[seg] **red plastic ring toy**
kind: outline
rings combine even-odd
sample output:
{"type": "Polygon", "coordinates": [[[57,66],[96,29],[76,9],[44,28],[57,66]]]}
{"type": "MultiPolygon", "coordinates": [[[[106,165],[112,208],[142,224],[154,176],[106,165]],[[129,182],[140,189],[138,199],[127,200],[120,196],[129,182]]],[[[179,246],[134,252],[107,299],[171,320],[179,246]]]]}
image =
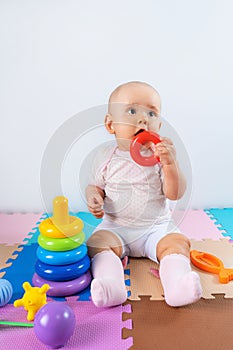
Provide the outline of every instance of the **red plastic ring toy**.
{"type": "Polygon", "coordinates": [[[148,142],[152,142],[156,145],[157,143],[161,142],[161,139],[159,135],[154,132],[148,131],[142,131],[132,139],[130,147],[131,158],[132,157],[134,161],[140,165],[147,166],[152,166],[159,162],[160,161],[159,157],[158,157],[153,154],[150,156],[142,156],[140,150],[142,145],[148,142]]]}

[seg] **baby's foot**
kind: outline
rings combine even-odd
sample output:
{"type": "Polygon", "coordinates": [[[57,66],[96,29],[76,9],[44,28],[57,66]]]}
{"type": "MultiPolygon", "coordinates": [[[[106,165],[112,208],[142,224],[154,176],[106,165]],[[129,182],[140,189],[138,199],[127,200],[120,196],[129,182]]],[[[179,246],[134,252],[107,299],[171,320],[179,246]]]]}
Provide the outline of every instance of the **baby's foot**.
{"type": "Polygon", "coordinates": [[[183,277],[175,282],[171,289],[166,291],[165,296],[165,300],[168,305],[175,307],[182,306],[193,303],[197,301],[201,298],[202,293],[202,289],[199,276],[196,272],[191,271],[187,273],[183,276],[183,277]]]}
{"type": "Polygon", "coordinates": [[[91,295],[93,303],[98,307],[108,307],[115,306],[121,304],[126,301],[127,297],[127,292],[125,286],[126,285],[117,284],[115,280],[110,278],[100,278],[96,279],[93,279],[93,280],[91,284],[91,295]]]}
{"type": "Polygon", "coordinates": [[[160,264],[160,277],[161,281],[164,291],[165,300],[169,305],[174,307],[181,306],[193,303],[200,299],[202,294],[202,289],[200,280],[199,275],[191,270],[190,261],[186,256],[179,254],[173,254],[165,256],[161,261],[160,264]]]}

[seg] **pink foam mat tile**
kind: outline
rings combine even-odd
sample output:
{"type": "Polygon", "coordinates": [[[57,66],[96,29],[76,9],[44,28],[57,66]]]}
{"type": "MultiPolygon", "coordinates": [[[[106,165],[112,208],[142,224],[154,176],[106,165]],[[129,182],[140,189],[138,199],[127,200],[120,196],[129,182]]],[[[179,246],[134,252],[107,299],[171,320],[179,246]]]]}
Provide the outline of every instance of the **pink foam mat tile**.
{"type": "Polygon", "coordinates": [[[179,228],[189,239],[202,240],[207,239],[218,240],[224,237],[221,232],[214,223],[209,217],[203,210],[189,210],[185,212],[177,210],[173,212],[173,218],[176,224],[179,228]]]}
{"type": "MultiPolygon", "coordinates": [[[[131,305],[119,306],[112,308],[96,308],[91,301],[77,302],[77,297],[70,297],[66,299],[68,304],[73,310],[76,317],[76,325],[74,333],[65,346],[63,350],[72,350],[76,349],[83,350],[101,350],[105,349],[118,350],[125,350],[130,348],[133,344],[132,336],[126,339],[122,339],[122,328],[132,329],[132,321],[130,320],[122,321],[122,313],[131,313],[131,305]]],[[[29,349],[48,350],[48,347],[41,343],[36,336],[33,328],[21,328],[5,326],[0,326],[0,330],[1,334],[0,339],[0,349],[15,350],[13,349],[22,350],[29,349]]],[[[7,305],[7,306],[0,308],[0,319],[8,321],[19,321],[26,322],[26,312],[21,308],[16,309],[11,305],[7,305]]]]}
{"type": "Polygon", "coordinates": [[[28,237],[29,234],[33,235],[36,226],[38,222],[41,218],[43,213],[26,213],[24,214],[20,213],[16,213],[10,214],[0,213],[0,244],[12,245],[17,244],[24,244],[24,239],[28,237]]]}

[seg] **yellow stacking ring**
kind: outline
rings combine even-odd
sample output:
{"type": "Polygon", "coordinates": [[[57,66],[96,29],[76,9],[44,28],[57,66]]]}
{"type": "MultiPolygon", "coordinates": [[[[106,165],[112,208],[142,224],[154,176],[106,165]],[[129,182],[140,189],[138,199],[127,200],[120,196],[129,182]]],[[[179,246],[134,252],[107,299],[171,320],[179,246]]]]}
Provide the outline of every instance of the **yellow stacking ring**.
{"type": "Polygon", "coordinates": [[[69,223],[64,225],[60,225],[53,222],[53,219],[50,218],[43,220],[39,226],[39,230],[42,235],[47,237],[54,238],[60,238],[71,237],[76,235],[82,232],[83,228],[84,225],[82,220],[74,216],[69,216],[69,223]]]}
{"type": "Polygon", "coordinates": [[[54,251],[66,251],[74,249],[84,243],[85,239],[85,235],[82,230],[80,233],[76,235],[69,238],[55,238],[47,237],[41,234],[39,235],[38,240],[38,244],[43,248],[47,250],[54,251]]]}

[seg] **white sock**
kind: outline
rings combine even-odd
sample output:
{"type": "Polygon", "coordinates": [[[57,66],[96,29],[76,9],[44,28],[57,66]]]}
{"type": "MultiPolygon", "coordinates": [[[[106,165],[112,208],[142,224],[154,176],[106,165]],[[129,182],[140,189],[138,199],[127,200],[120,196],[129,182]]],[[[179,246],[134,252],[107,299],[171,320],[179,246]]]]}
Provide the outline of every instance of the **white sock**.
{"type": "Polygon", "coordinates": [[[176,307],[185,305],[190,304],[200,299],[202,294],[202,289],[199,276],[197,273],[191,270],[190,262],[188,258],[183,255],[179,254],[172,254],[166,256],[161,260],[160,265],[160,270],[159,270],[161,282],[164,290],[164,294],[165,300],[168,305],[176,307]]]}
{"type": "Polygon", "coordinates": [[[103,251],[103,252],[96,254],[92,260],[92,273],[94,278],[91,284],[91,292],[92,300],[95,305],[99,307],[105,307],[118,305],[126,301],[127,297],[127,291],[125,286],[124,277],[124,271],[121,260],[116,254],[111,251],[103,251]]]}

